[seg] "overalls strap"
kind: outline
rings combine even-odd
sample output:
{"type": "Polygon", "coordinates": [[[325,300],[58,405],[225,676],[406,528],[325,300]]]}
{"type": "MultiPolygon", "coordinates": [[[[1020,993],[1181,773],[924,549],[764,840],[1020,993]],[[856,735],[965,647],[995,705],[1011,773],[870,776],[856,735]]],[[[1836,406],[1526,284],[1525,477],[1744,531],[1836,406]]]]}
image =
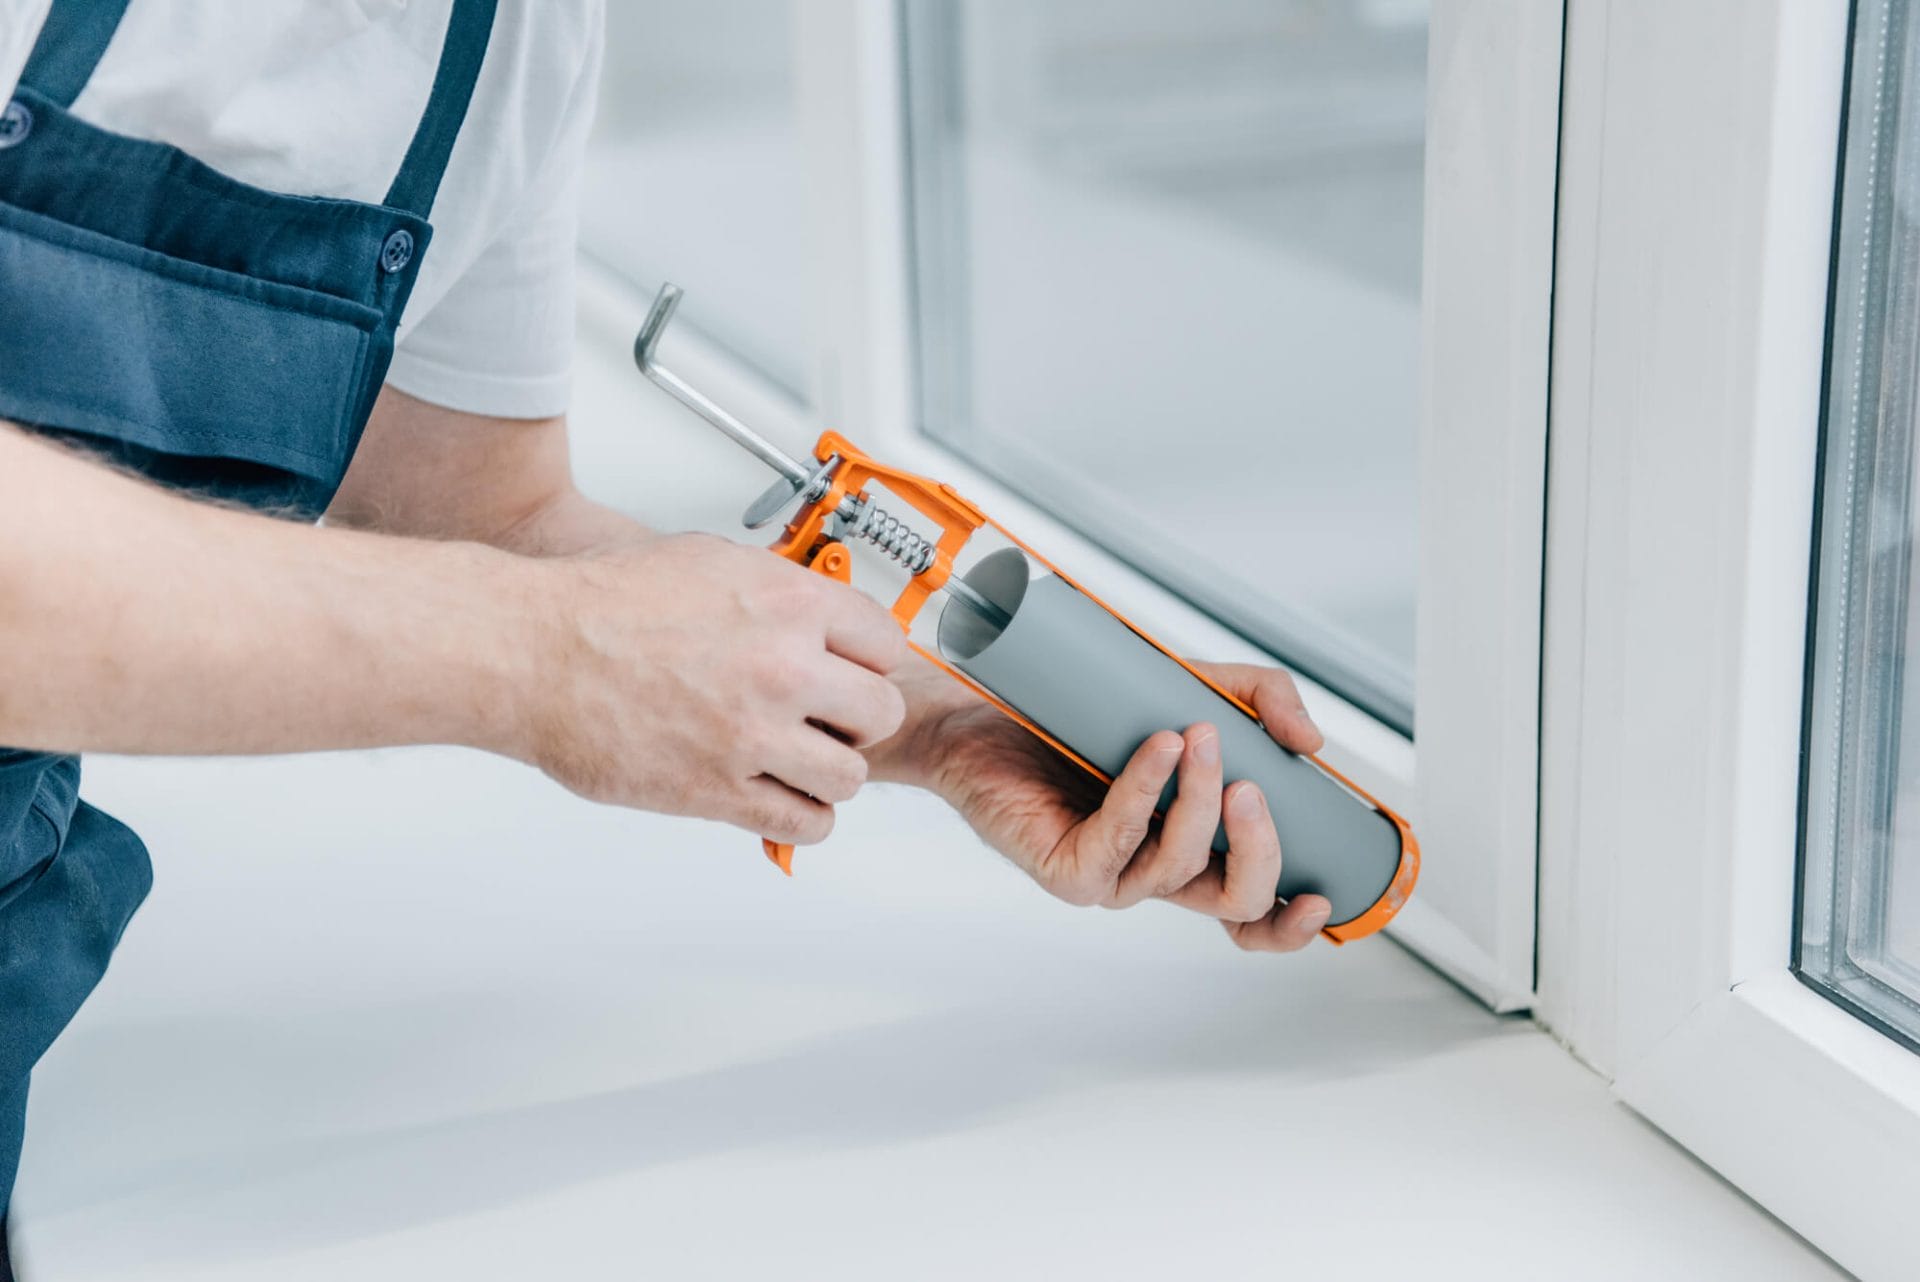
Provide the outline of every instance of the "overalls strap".
{"type": "Polygon", "coordinates": [[[428,105],[383,204],[428,218],[456,139],[465,118],[490,39],[497,0],[454,0],[449,28],[434,79],[428,105]]]}
{"type": "Polygon", "coordinates": [[[19,80],[62,107],[70,107],[88,82],[121,21],[129,0],[55,0],[19,80]]]}
{"type": "MultiPolygon", "coordinates": [[[[428,218],[471,99],[490,40],[498,0],[455,0],[427,106],[383,204],[428,218]]],[[[70,107],[86,85],[114,36],[129,0],[55,0],[21,76],[21,82],[63,107],[70,107]]]]}

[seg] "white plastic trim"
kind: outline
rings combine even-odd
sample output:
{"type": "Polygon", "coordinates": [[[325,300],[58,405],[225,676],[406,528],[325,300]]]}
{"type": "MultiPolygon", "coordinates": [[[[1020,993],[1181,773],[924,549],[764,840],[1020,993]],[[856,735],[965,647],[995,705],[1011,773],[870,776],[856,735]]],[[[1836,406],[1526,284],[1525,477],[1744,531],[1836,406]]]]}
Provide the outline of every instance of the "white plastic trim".
{"type": "Polygon", "coordinates": [[[1540,1017],[1578,1053],[1613,1078],[1619,1095],[1840,1263],[1868,1278],[1911,1277],[1911,1191],[1920,1185],[1920,1059],[1800,985],[1790,974],[1803,662],[1833,200],[1847,33],[1845,0],[1729,0],[1685,6],[1594,0],[1573,7],[1568,34],[1554,342],[1542,776],[1540,1017]]]}

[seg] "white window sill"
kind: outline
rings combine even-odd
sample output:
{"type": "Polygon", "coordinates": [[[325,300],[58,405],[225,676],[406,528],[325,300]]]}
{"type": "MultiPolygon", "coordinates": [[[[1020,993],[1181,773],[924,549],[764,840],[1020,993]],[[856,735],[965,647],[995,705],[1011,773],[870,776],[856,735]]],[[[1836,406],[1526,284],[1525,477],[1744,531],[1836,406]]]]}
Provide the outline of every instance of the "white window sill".
{"type": "Polygon", "coordinates": [[[1527,1022],[1493,1016],[1383,939],[1281,959],[1239,955],[1211,925],[1159,906],[1122,914],[1074,910],[1044,898],[923,794],[891,788],[860,799],[828,846],[802,851],[793,881],[774,873],[749,838],[720,828],[589,807],[520,767],[455,750],[422,750],[247,762],[94,761],[90,794],[143,829],[157,853],[158,885],[102,989],[39,1071],[14,1232],[31,1282],[143,1279],[744,1277],[829,1270],[837,1277],[1434,1275],[1441,1264],[1495,1276],[1636,1277],[1833,1277],[1824,1261],[1617,1104],[1602,1083],[1527,1022]]]}

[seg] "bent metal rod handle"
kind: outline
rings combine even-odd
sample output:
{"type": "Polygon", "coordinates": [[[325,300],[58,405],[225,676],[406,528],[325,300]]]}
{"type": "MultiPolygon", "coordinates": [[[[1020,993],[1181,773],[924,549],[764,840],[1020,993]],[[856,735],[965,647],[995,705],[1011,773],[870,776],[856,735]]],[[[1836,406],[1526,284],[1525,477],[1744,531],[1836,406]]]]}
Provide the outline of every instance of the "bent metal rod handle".
{"type": "MultiPolygon", "coordinates": [[[[680,287],[668,281],[661,286],[633,343],[634,362],[644,375],[778,473],[783,480],[748,509],[748,528],[760,528],[795,498],[802,504],[816,503],[828,493],[831,465],[812,466],[793,457],[660,363],[656,350],[684,294],[680,287]]],[[[916,576],[932,565],[933,544],[914,532],[911,527],[863,495],[847,494],[834,513],[842,525],[841,537],[865,539],[916,576]]],[[[1001,628],[1009,622],[1003,612],[964,582],[949,579],[943,590],[1001,628]]]]}

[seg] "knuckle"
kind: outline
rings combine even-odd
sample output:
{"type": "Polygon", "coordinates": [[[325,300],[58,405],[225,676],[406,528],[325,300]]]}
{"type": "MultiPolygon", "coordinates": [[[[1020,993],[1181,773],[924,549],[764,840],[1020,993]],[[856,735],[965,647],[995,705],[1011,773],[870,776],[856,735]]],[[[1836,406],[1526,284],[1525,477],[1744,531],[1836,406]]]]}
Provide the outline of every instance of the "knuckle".
{"type": "Polygon", "coordinates": [[[806,585],[812,606],[821,612],[821,618],[832,617],[840,620],[866,618],[874,616],[887,617],[885,610],[863,591],[824,574],[810,573],[806,577],[806,585]]]}
{"type": "Polygon", "coordinates": [[[1304,697],[1291,677],[1283,677],[1284,684],[1281,689],[1280,698],[1281,703],[1299,717],[1311,719],[1304,697]]]}
{"type": "Polygon", "coordinates": [[[793,832],[789,839],[795,845],[812,845],[825,841],[831,834],[835,825],[836,813],[831,806],[822,805],[808,808],[795,816],[793,832]]]}
{"type": "Polygon", "coordinates": [[[735,819],[739,825],[770,840],[779,841],[787,839],[784,817],[773,805],[757,800],[751,800],[742,805],[735,819]]]}
{"type": "Polygon", "coordinates": [[[1257,711],[1264,710],[1264,716],[1271,717],[1283,715],[1305,718],[1307,712],[1303,698],[1293,678],[1283,671],[1272,670],[1264,673],[1254,692],[1254,703],[1257,711]]]}
{"type": "Polygon", "coordinates": [[[841,586],[819,575],[809,575],[795,584],[783,602],[784,609],[796,622],[803,623],[811,629],[821,628],[831,619],[836,609],[833,592],[841,586]]]}
{"type": "Polygon", "coordinates": [[[904,698],[892,683],[882,678],[873,678],[861,693],[858,710],[852,714],[856,723],[845,728],[859,747],[890,738],[904,722],[906,712],[904,698]]]}
{"type": "Polygon", "coordinates": [[[886,682],[880,696],[880,705],[876,719],[878,730],[877,739],[884,740],[899,731],[906,719],[907,710],[905,698],[900,689],[891,682],[886,682]]]}
{"type": "Polygon", "coordinates": [[[755,664],[754,679],[761,690],[774,694],[787,694],[802,686],[805,676],[803,664],[791,654],[779,648],[761,652],[755,664]]]}
{"type": "Polygon", "coordinates": [[[753,603],[761,615],[796,625],[813,622],[823,615],[824,607],[821,597],[821,586],[825,581],[783,562],[772,568],[778,577],[753,593],[753,603]]]}
{"type": "Polygon", "coordinates": [[[1257,901],[1253,895],[1224,895],[1220,913],[1221,919],[1242,923],[1258,922],[1272,910],[1272,902],[1261,903],[1257,901]]]}
{"type": "Polygon", "coordinates": [[[1142,845],[1149,833],[1149,825],[1146,821],[1129,816],[1118,820],[1111,826],[1110,833],[1111,841],[1116,853],[1130,855],[1142,845]]]}
{"type": "Polygon", "coordinates": [[[1125,791],[1119,796],[1132,807],[1150,811],[1158,805],[1163,792],[1163,786],[1157,785],[1149,780],[1136,778],[1130,782],[1125,791]]]}
{"type": "Polygon", "coordinates": [[[831,827],[831,811],[825,807],[806,807],[797,800],[791,803],[755,799],[746,806],[745,825],[768,840],[792,844],[812,844],[823,839],[831,827]],[[817,823],[816,812],[827,816],[824,829],[817,823]]]}
{"type": "Polygon", "coordinates": [[[816,795],[823,801],[838,803],[852,800],[868,780],[868,768],[866,759],[857,753],[850,752],[832,768],[823,784],[825,791],[816,795]]]}
{"type": "Polygon", "coordinates": [[[1162,893],[1171,893],[1180,889],[1191,882],[1207,868],[1209,861],[1208,852],[1204,849],[1188,854],[1183,854],[1176,859],[1171,867],[1162,893]]]}
{"type": "Polygon", "coordinates": [[[890,614],[875,605],[873,646],[875,655],[881,666],[877,669],[883,673],[890,673],[907,663],[910,653],[906,635],[890,614]]]}
{"type": "Polygon", "coordinates": [[[1104,888],[1080,879],[1073,879],[1055,888],[1053,893],[1055,897],[1074,907],[1086,908],[1100,905],[1106,898],[1104,888]]]}
{"type": "Polygon", "coordinates": [[[771,756],[770,736],[761,724],[751,719],[742,718],[733,724],[727,741],[724,759],[731,772],[749,778],[762,773],[771,756]]]}

